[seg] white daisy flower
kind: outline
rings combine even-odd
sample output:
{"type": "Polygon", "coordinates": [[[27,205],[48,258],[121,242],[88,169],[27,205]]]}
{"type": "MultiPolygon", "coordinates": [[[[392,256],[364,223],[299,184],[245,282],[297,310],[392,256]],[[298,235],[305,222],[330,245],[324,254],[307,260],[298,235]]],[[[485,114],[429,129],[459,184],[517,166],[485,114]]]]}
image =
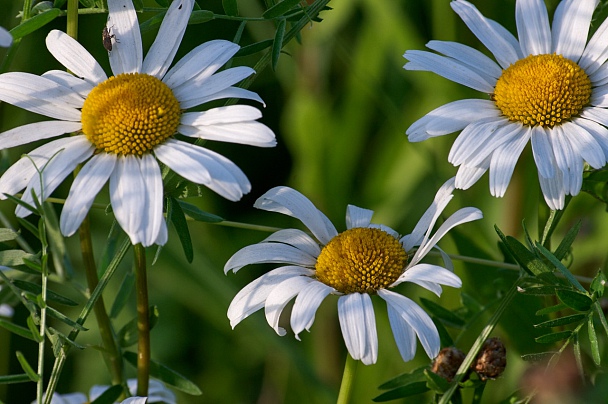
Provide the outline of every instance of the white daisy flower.
{"type": "Polygon", "coordinates": [[[13,39],[11,35],[7,30],[2,27],[0,27],[0,47],[9,47],[12,43],[13,39]]]}
{"type": "MultiPolygon", "coordinates": [[[[0,150],[77,131],[75,136],[54,140],[36,149],[11,167],[0,179],[0,199],[25,189],[22,200],[32,204],[31,190],[43,201],[79,164],[84,163],[72,186],[61,215],[60,226],[63,234],[69,236],[77,230],[102,186],[109,180],[110,199],[116,219],[134,244],[164,244],[168,236],[163,213],[163,186],[159,161],[189,181],[206,186],[229,200],[236,201],[250,190],[250,184],[243,172],[231,161],[212,151],[175,138],[176,132],[188,137],[270,147],[276,144],[274,132],[256,120],[262,115],[255,107],[239,105],[215,108],[202,112],[182,112],[187,109],[212,100],[227,98],[244,98],[262,102],[257,93],[232,86],[255,72],[249,67],[235,67],[216,73],[239,49],[238,45],[222,40],[210,41],[195,48],[174,66],[169,68],[183,36],[195,0],[175,0],[169,8],[156,39],[144,59],[138,22],[132,0],[108,0],[109,16],[107,25],[112,43],[109,59],[114,76],[108,78],[98,63],[80,44],[63,32],[52,30],[45,41],[49,50],[72,74],[62,71],[50,71],[40,76],[16,72],[0,75],[0,100],[55,119],[22,126],[0,134],[0,150]]],[[[22,218],[31,212],[19,205],[15,213],[22,218]]]]}
{"type": "MultiPolygon", "coordinates": [[[[339,234],[327,217],[299,192],[287,187],[273,188],[256,200],[255,207],[292,216],[302,221],[315,238],[298,229],[279,230],[258,244],[245,247],[233,255],[225,265],[225,272],[238,270],[246,265],[262,263],[280,263],[287,264],[265,274],[242,289],[232,301],[228,310],[228,317],[233,328],[244,319],[259,309],[264,308],[268,324],[280,335],[285,335],[285,330],[278,325],[281,312],[290,300],[296,297],[291,316],[291,326],[296,337],[304,330],[309,330],[313,323],[317,309],[325,297],[331,294],[338,295],[338,314],[343,337],[350,356],[367,364],[376,363],[378,343],[371,296],[377,294],[387,303],[389,319],[398,348],[404,361],[411,360],[415,356],[417,335],[428,357],[436,357],[440,347],[439,334],[430,317],[412,300],[389,289],[405,282],[413,282],[439,295],[442,291],[440,284],[460,288],[461,280],[453,272],[440,266],[419,262],[453,226],[482,218],[481,212],[475,208],[463,208],[448,218],[432,236],[431,231],[439,216],[453,196],[454,182],[453,177],[442,186],[431,205],[411,233],[402,237],[387,226],[371,224],[373,211],[349,205],[346,214],[346,231],[339,234]]],[[[450,259],[443,253],[446,266],[452,270],[450,259]]]]}
{"type": "Polygon", "coordinates": [[[490,100],[466,99],[449,103],[432,111],[412,125],[406,132],[410,141],[416,142],[462,130],[451,149],[448,161],[459,168],[456,177],[456,188],[468,189],[489,169],[490,194],[499,197],[504,195],[521,152],[530,139],[541,188],[546,202],[551,209],[563,209],[566,195],[577,195],[581,188],[584,161],[594,168],[604,167],[608,157],[608,130],[604,127],[608,122],[608,69],[605,63],[608,58],[608,20],[604,21],[587,43],[590,22],[598,0],[564,0],[557,6],[551,30],[546,6],[542,0],[516,0],[516,19],[519,41],[501,25],[484,17],[469,1],[457,0],[451,2],[452,8],[495,57],[496,62],[473,48],[455,42],[431,41],[426,46],[442,55],[424,51],[407,51],[404,56],[409,62],[403,67],[407,70],[431,71],[453,81],[490,95],[490,100]]]}

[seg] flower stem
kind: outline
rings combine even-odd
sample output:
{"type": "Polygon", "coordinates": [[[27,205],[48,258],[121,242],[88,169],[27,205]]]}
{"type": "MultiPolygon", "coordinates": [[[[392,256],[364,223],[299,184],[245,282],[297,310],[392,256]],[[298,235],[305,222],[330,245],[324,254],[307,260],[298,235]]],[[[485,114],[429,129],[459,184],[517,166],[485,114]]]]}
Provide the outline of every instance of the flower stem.
{"type": "Polygon", "coordinates": [[[67,22],[66,33],[72,38],[76,39],[78,35],[78,0],[68,0],[67,9],[67,22]]]}
{"type": "Polygon", "coordinates": [[[39,302],[40,310],[40,320],[39,333],[40,339],[39,344],[37,376],[38,374],[37,389],[37,402],[42,403],[44,391],[44,356],[46,336],[46,306],[47,294],[48,272],[48,245],[46,235],[45,219],[43,215],[40,220],[39,228],[42,247],[41,256],[41,294],[39,302]]]}
{"type": "Polygon", "coordinates": [[[343,376],[337,401],[337,404],[347,404],[351,402],[351,398],[353,386],[353,382],[356,374],[357,366],[359,361],[352,358],[350,354],[347,353],[343,376]]]}
{"type": "Polygon", "coordinates": [[[141,244],[134,245],[137,304],[138,343],[137,370],[137,395],[145,398],[148,394],[149,375],[150,365],[150,336],[149,309],[146,268],[145,249],[141,244]]]}
{"type": "MultiPolygon", "coordinates": [[[[112,375],[112,384],[124,384],[122,356],[118,347],[109,317],[105,308],[103,297],[100,295],[94,306],[94,310],[102,340],[104,358],[112,375]]],[[[93,248],[90,230],[90,224],[89,217],[86,216],[79,229],[80,244],[81,248],[88,286],[91,291],[95,290],[99,283],[93,252],[93,248]]]]}

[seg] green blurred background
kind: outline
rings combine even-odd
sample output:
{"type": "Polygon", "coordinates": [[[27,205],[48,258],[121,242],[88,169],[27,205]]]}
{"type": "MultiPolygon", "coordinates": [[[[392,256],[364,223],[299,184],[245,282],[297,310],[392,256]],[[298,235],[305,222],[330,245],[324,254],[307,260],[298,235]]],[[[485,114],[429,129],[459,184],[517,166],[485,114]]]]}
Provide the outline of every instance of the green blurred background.
{"type": "MultiPolygon", "coordinates": [[[[203,197],[187,201],[231,221],[283,227],[301,226],[297,221],[278,214],[256,211],[252,206],[256,198],[273,186],[288,185],[304,193],[343,231],[347,203],[375,210],[374,222],[386,224],[404,234],[410,232],[442,183],[457,172],[446,160],[455,134],[414,144],[408,142],[404,130],[429,111],[455,99],[487,97],[432,74],[402,70],[405,49],[422,49],[430,39],[457,40],[488,53],[452,11],[447,0],[415,1],[333,0],[321,23],[310,24],[301,33],[301,44],[293,41],[285,48],[276,70],[259,71],[252,88],[266,101],[262,121],[275,131],[279,145],[271,150],[208,141],[206,146],[227,156],[243,169],[252,182],[253,190],[238,203],[231,203],[205,189],[203,197]]],[[[170,228],[169,241],[156,264],[149,268],[150,301],[160,309],[160,320],[152,333],[152,356],[196,383],[204,393],[197,398],[177,392],[179,403],[335,403],[346,353],[337,321],[336,296],[329,296],[320,308],[310,334],[304,332],[301,343],[289,335],[279,338],[266,323],[262,312],[256,313],[231,330],[226,314],[227,307],[239,289],[273,266],[252,266],[225,277],[222,266],[234,252],[267,236],[262,232],[194,222],[189,223],[195,249],[194,262],[186,262],[174,228],[170,228]]],[[[507,234],[521,238],[523,221],[535,238],[537,233],[538,181],[529,146],[521,157],[505,198],[497,200],[489,195],[487,174],[468,191],[457,191],[447,213],[468,205],[483,209],[484,220],[462,226],[440,244],[448,252],[503,261],[493,227],[497,225],[507,234]]],[[[494,333],[508,345],[508,368],[503,378],[488,383],[483,402],[498,402],[519,388],[525,365],[520,355],[548,349],[535,343],[534,314],[542,302],[536,298],[517,297],[494,333]]],[[[608,230],[605,207],[584,193],[574,199],[556,233],[556,240],[580,219],[583,227],[574,245],[573,273],[591,277],[604,265],[608,230]]],[[[356,403],[366,403],[382,392],[377,387],[390,378],[429,362],[420,346],[416,359],[406,364],[400,359],[387,319],[385,304],[374,298],[379,339],[378,364],[358,367],[354,397],[356,403]]],[[[72,350],[58,388],[58,393],[85,392],[94,384],[109,384],[110,378],[96,349],[72,350]]],[[[493,303],[512,283],[517,273],[456,262],[456,272],[463,278],[463,291],[485,306],[493,303]]],[[[63,69],[47,51],[43,41],[49,29],[65,29],[65,19],[61,18],[24,39],[10,70],[40,74],[49,69],[63,69]]],[[[201,42],[215,38],[233,39],[239,23],[215,20],[188,28],[176,60],[201,42]]],[[[0,368],[4,374],[21,372],[13,352],[20,350],[34,364],[38,346],[0,329],[0,368]]],[[[109,72],[106,52],[100,39],[106,16],[81,15],[79,39],[109,72]]],[[[472,1],[485,14],[515,32],[515,0],[491,1],[472,1]]],[[[437,301],[451,310],[461,306],[461,291],[447,288],[441,300],[415,286],[405,285],[398,290],[418,301],[420,296],[437,301]]],[[[43,118],[5,104],[0,104],[0,127],[2,131],[43,118]]],[[[0,388],[0,399],[10,403],[28,403],[35,398],[33,383],[0,388]]],[[[91,215],[98,256],[102,253],[112,219],[101,210],[91,215]]],[[[271,23],[248,23],[240,44],[245,45],[273,37],[275,26],[271,23]]],[[[458,338],[458,347],[466,352],[496,307],[492,306],[458,338]]],[[[9,28],[16,26],[22,0],[0,0],[0,25],[9,28]]],[[[130,271],[132,260],[130,253],[104,296],[109,308],[121,279],[130,271]]],[[[260,16],[266,7],[262,1],[239,1],[241,15],[260,16]]],[[[78,282],[84,285],[77,238],[68,238],[78,282]]],[[[33,147],[2,150],[2,171],[33,147]]],[[[85,325],[92,331],[79,334],[78,343],[94,345],[100,342],[92,316],[85,325]]],[[[135,315],[133,295],[128,308],[114,321],[119,328],[135,315]]],[[[202,8],[223,14],[220,0],[197,1],[202,8]]],[[[233,65],[255,65],[260,53],[233,60],[233,65]]],[[[84,302],[68,285],[53,285],[55,289],[84,302]]],[[[21,307],[16,310],[14,322],[24,325],[27,311],[21,307]]],[[[0,209],[12,219],[14,204],[4,201],[0,209]]],[[[144,36],[144,46],[150,46],[156,32],[144,36]]],[[[56,196],[65,197],[69,184],[56,191],[56,196]]],[[[108,203],[107,192],[101,192],[97,201],[108,203]]],[[[557,1],[547,2],[551,16],[557,1]]],[[[75,317],[79,310],[61,309],[75,317]]],[[[141,15],[140,22],[154,15],[150,13],[141,15]]],[[[48,365],[52,365],[52,352],[48,353],[48,365]]],[[[420,401],[419,397],[402,402],[420,401]]]]}

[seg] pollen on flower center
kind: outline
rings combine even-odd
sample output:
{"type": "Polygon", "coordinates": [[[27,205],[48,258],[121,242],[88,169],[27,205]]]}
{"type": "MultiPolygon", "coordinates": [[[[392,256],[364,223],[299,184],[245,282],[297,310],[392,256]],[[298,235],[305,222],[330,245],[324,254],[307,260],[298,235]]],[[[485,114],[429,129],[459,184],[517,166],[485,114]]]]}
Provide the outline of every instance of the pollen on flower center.
{"type": "Polygon", "coordinates": [[[155,146],[163,142],[175,133],[180,121],[181,112],[179,103],[170,88],[160,80],[147,74],[139,73],[127,73],[112,77],[96,86],[89,94],[84,103],[82,110],[82,131],[95,146],[100,151],[122,155],[141,155],[152,150],[155,146]]]}
{"type": "Polygon", "coordinates": [[[392,284],[403,272],[407,259],[407,254],[397,239],[384,231],[374,228],[353,228],[337,235],[324,247],[319,256],[315,265],[317,279],[343,293],[373,293],[392,284]]]}
{"type": "Polygon", "coordinates": [[[497,81],[493,98],[497,106],[510,121],[517,121],[529,126],[541,126],[551,128],[579,114],[583,107],[588,104],[591,96],[591,82],[585,71],[574,62],[560,55],[554,54],[544,54],[529,56],[516,62],[503,71],[502,75],[497,81]]]}

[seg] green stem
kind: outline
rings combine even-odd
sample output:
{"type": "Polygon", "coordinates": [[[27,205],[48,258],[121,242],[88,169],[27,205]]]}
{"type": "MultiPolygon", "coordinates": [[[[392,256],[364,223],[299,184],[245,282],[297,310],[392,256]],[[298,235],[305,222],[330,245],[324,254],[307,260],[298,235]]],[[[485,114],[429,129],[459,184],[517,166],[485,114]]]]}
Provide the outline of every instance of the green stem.
{"type": "Polygon", "coordinates": [[[351,402],[351,398],[353,387],[353,382],[356,375],[357,366],[359,362],[351,357],[351,355],[347,353],[343,376],[338,397],[337,404],[347,404],[351,402]]]}
{"type": "Polygon", "coordinates": [[[66,33],[73,38],[77,40],[78,32],[78,0],[68,0],[67,9],[67,22],[66,33]]]}
{"type": "Polygon", "coordinates": [[[46,227],[44,221],[44,217],[41,217],[39,226],[42,245],[41,258],[41,289],[42,287],[41,298],[39,304],[41,309],[40,316],[40,332],[39,334],[40,338],[38,356],[38,366],[37,373],[38,377],[37,386],[37,403],[42,403],[44,392],[44,354],[46,338],[46,308],[47,294],[48,272],[48,253],[47,249],[48,245],[46,241],[46,227]]]}
{"type": "MultiPolygon", "coordinates": [[[[121,355],[109,317],[105,308],[103,297],[100,295],[94,306],[94,310],[102,340],[104,358],[112,376],[112,384],[124,384],[122,355],[121,355]]],[[[99,283],[93,252],[93,248],[90,230],[90,221],[88,216],[86,216],[79,229],[80,244],[89,290],[95,290],[99,283]]]]}
{"type": "Polygon", "coordinates": [[[148,392],[150,360],[150,335],[149,312],[148,290],[147,281],[146,267],[145,248],[140,244],[134,245],[137,304],[138,347],[137,366],[137,396],[147,396],[148,392]]]}
{"type": "Polygon", "coordinates": [[[499,306],[482,331],[473,344],[463,362],[459,368],[455,377],[450,387],[440,399],[439,404],[447,404],[459,385],[464,376],[465,376],[483,344],[490,335],[505,310],[517,293],[517,288],[522,278],[519,278],[512,286],[503,298],[499,306]]]}

